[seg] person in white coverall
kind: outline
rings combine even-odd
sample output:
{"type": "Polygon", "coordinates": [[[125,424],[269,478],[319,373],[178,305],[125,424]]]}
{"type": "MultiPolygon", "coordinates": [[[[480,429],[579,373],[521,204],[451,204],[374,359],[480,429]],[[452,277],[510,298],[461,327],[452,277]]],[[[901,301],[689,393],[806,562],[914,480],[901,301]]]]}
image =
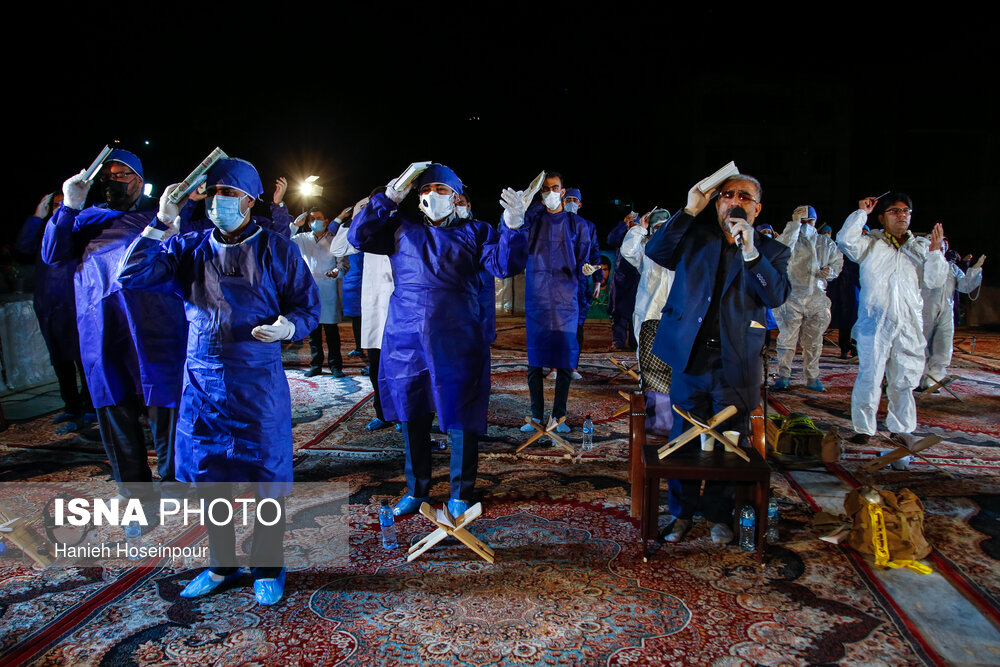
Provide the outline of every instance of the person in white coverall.
{"type": "Polygon", "coordinates": [[[633,329],[641,342],[643,326],[649,321],[647,336],[654,337],[659,320],[673,281],[674,272],[645,257],[644,250],[646,242],[670,217],[669,211],[662,209],[655,209],[640,219],[640,223],[630,228],[626,233],[620,248],[621,257],[635,267],[640,274],[633,317],[633,329]]]}
{"type": "Polygon", "coordinates": [[[791,294],[783,305],[772,312],[779,329],[777,341],[778,375],[773,388],[779,390],[789,388],[792,363],[797,343],[801,343],[807,388],[821,392],[826,392],[819,379],[819,359],[822,351],[823,335],[831,320],[831,302],[825,292],[827,282],[837,277],[842,269],[843,255],[830,237],[816,233],[817,214],[813,206],[799,206],[793,213],[792,219],[778,239],[792,250],[788,268],[788,275],[791,286],[791,294]]]}
{"type": "Polygon", "coordinates": [[[893,434],[910,434],[916,426],[916,409],[912,391],[917,385],[923,372],[925,343],[922,324],[921,271],[923,285],[929,288],[941,287],[949,267],[942,251],[943,227],[935,224],[930,240],[916,237],[908,231],[913,203],[906,194],[893,193],[881,199],[881,213],[878,218],[884,228],[865,235],[862,231],[869,214],[879,205],[879,198],[869,197],[860,201],[858,210],[849,215],[837,236],[837,243],[846,256],[860,265],[860,294],[858,319],[852,332],[858,349],[859,370],[852,394],[852,420],[855,431],[864,435],[874,435],[883,374],[887,377],[888,413],[885,424],[893,434]]]}
{"type": "MultiPolygon", "coordinates": [[[[954,294],[956,290],[966,294],[976,289],[982,282],[982,267],[985,260],[985,254],[966,273],[953,262],[949,262],[946,276],[943,286],[933,289],[922,287],[923,309],[923,331],[927,343],[921,388],[926,388],[945,378],[952,358],[954,331],[954,294]]],[[[942,247],[947,253],[947,240],[942,247]]]]}

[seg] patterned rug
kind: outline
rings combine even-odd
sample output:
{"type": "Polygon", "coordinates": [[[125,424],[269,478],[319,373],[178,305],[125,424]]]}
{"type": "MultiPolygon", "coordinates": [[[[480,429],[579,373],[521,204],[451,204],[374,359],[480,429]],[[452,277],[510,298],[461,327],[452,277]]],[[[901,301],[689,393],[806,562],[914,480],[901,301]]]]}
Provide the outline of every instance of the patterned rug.
{"type": "MultiPolygon", "coordinates": [[[[1000,621],[1000,441],[1000,373],[985,370],[980,363],[955,360],[949,374],[957,379],[950,386],[961,397],[961,401],[944,392],[917,400],[917,437],[935,433],[945,440],[922,453],[927,460],[915,459],[907,472],[886,468],[870,474],[860,466],[891,447],[877,438],[862,446],[845,441],[843,461],[832,469],[851,485],[867,484],[891,490],[910,489],[925,503],[925,533],[934,550],[929,561],[991,617],[1000,621]]],[[[857,363],[822,357],[820,378],[829,393],[819,395],[793,383],[802,368],[793,368],[792,390],[770,393],[771,405],[780,412],[801,412],[810,416],[820,429],[836,426],[847,437],[853,434],[850,413],[851,390],[857,373],[857,363]]],[[[883,429],[886,404],[884,397],[877,416],[883,429]]],[[[991,340],[988,333],[976,335],[991,340]]]]}
{"type": "MultiPolygon", "coordinates": [[[[375,512],[382,498],[396,499],[404,490],[401,438],[392,428],[369,434],[362,427],[372,416],[370,386],[354,364],[345,379],[301,377],[304,360],[289,360],[288,373],[294,403],[297,482],[339,481],[349,486],[350,565],[290,571],[284,599],[272,608],[257,607],[248,583],[206,598],[185,601],[177,595],[196,572],[163,568],[88,568],[36,571],[11,547],[0,560],[0,663],[61,664],[458,664],[712,664],[716,665],[861,664],[924,665],[942,661],[874,581],[869,568],[842,548],[818,541],[809,499],[781,473],[771,477],[781,511],[781,540],[768,548],[763,567],[735,547],[713,549],[705,522],[696,522],[687,542],[657,546],[648,564],[641,559],[636,521],[630,518],[626,462],[627,420],[610,416],[621,402],[615,390],[633,386],[611,376],[604,322],[591,331],[569,399],[574,440],[584,413],[596,418],[598,447],[576,465],[545,446],[515,457],[512,450],[527,437],[518,430],[527,404],[524,351],[502,347],[524,333],[502,317],[494,363],[491,429],[483,444],[477,488],[486,509],[472,531],[497,552],[497,564],[490,566],[454,540],[443,542],[414,563],[406,563],[404,548],[429,533],[433,525],[418,516],[397,523],[401,549],[382,549],[375,512]]],[[[956,478],[950,480],[925,464],[914,464],[912,473],[880,472],[873,479],[890,488],[909,486],[926,502],[928,537],[936,549],[931,563],[988,607],[1000,598],[1000,535],[995,443],[978,425],[1000,422],[993,401],[996,378],[962,366],[970,400],[987,413],[951,414],[955,400],[939,409],[956,437],[930,451],[956,478]]],[[[80,435],[56,436],[48,415],[0,434],[0,481],[52,481],[106,480],[109,472],[100,442],[80,435]]],[[[850,365],[825,357],[822,378],[843,373],[817,411],[799,389],[776,397],[785,409],[805,408],[823,425],[843,424],[849,417],[850,365]]],[[[855,481],[864,479],[858,467],[879,448],[851,446],[835,472],[855,481]]],[[[305,547],[315,538],[309,527],[324,517],[295,515],[289,524],[288,545],[305,547]]],[[[439,503],[448,495],[447,452],[435,453],[433,499],[439,503]]]]}

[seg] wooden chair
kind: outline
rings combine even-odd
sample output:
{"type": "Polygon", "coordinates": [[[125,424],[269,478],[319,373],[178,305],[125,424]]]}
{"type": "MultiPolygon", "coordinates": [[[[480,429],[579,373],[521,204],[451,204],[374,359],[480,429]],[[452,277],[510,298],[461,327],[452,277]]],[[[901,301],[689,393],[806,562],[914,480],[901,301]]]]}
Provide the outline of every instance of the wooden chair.
{"type": "MultiPolygon", "coordinates": [[[[645,428],[645,396],[637,392],[631,395],[630,420],[630,450],[629,477],[631,481],[631,515],[639,518],[644,560],[649,558],[648,541],[658,537],[660,493],[660,479],[688,479],[730,481],[737,483],[736,507],[748,502],[754,506],[757,518],[756,527],[757,559],[762,560],[766,545],[766,522],[769,491],[770,469],[765,459],[763,411],[758,407],[751,415],[751,450],[747,454],[748,461],[735,453],[724,448],[715,448],[711,453],[699,450],[692,452],[678,451],[661,460],[659,451],[667,439],[661,436],[646,435],[645,428]]],[[[734,517],[734,534],[738,534],[738,517],[734,517]]]]}

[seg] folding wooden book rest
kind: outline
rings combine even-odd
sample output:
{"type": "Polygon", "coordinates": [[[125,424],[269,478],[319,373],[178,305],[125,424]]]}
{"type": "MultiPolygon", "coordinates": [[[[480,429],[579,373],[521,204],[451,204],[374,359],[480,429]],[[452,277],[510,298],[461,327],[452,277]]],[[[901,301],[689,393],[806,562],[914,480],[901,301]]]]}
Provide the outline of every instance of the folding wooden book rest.
{"type": "Polygon", "coordinates": [[[575,447],[564,439],[561,436],[555,429],[566,420],[566,415],[556,420],[550,418],[547,425],[543,427],[540,423],[530,416],[525,416],[526,423],[531,424],[536,432],[525,442],[515,450],[515,454],[519,453],[530,445],[544,436],[549,437],[553,443],[569,453],[565,456],[579,462],[582,453],[576,451],[575,447]]]}
{"type": "Polygon", "coordinates": [[[924,375],[923,378],[931,381],[933,383],[925,389],[915,392],[915,398],[919,399],[927,397],[931,395],[936,391],[940,389],[944,389],[955,398],[962,401],[961,397],[952,390],[948,385],[952,383],[955,378],[945,376],[940,381],[929,375],[924,375]]]}
{"type": "Polygon", "coordinates": [[[895,447],[892,451],[884,455],[874,458],[862,465],[862,469],[868,472],[874,472],[881,469],[890,464],[910,455],[916,456],[925,462],[933,466],[948,476],[953,477],[951,473],[924,457],[921,452],[943,441],[941,437],[934,435],[928,435],[908,447],[903,445],[879,432],[879,436],[895,447]]]}
{"type": "Polygon", "coordinates": [[[430,504],[425,502],[420,506],[420,513],[437,526],[435,530],[409,548],[407,562],[412,561],[449,536],[454,537],[482,558],[493,565],[495,556],[493,550],[469,532],[466,527],[481,515],[482,511],[481,503],[477,503],[458,517],[452,517],[446,508],[436,511],[430,504]]]}
{"type": "Polygon", "coordinates": [[[608,382],[613,382],[623,375],[629,375],[636,382],[640,381],[638,374],[633,369],[638,365],[637,361],[630,364],[625,362],[620,361],[612,357],[609,357],[609,361],[619,370],[619,373],[612,377],[608,382]]]}
{"type": "Polygon", "coordinates": [[[710,435],[723,445],[727,451],[734,453],[749,464],[750,458],[744,451],[722,434],[715,430],[715,427],[724,422],[738,412],[737,408],[731,405],[716,414],[704,422],[684,409],[674,405],[673,410],[693,426],[673,440],[658,449],[658,456],[661,460],[689,442],[703,434],[710,435]]]}

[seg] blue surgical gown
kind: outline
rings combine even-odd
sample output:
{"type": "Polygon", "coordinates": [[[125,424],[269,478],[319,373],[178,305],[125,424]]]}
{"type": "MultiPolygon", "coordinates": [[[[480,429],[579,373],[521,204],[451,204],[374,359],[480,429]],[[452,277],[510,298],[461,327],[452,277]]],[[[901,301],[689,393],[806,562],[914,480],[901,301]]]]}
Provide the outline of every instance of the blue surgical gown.
{"type": "Polygon", "coordinates": [[[100,408],[119,404],[131,395],[139,395],[147,406],[176,407],[180,399],[186,332],[181,300],[173,294],[154,294],[122,290],[118,277],[119,266],[129,246],[155,216],[156,210],[118,211],[95,205],[82,211],[63,205],[47,224],[42,245],[42,259],[49,264],[79,260],[74,277],[77,321],[81,359],[94,407],[100,408]]]}
{"type": "Polygon", "coordinates": [[[485,433],[490,387],[490,354],[478,300],[481,285],[480,272],[484,269],[497,278],[518,274],[524,266],[527,242],[526,232],[503,227],[499,233],[484,222],[454,217],[450,226],[431,226],[421,218],[398,214],[396,204],[380,192],[352,222],[347,241],[364,252],[389,256],[395,284],[390,301],[382,343],[378,381],[386,420],[401,421],[436,412],[441,430],[457,429],[485,433]]]}
{"type": "Polygon", "coordinates": [[[528,364],[532,366],[568,369],[577,368],[579,356],[577,333],[580,311],[578,293],[582,267],[586,263],[600,265],[599,250],[591,230],[592,224],[578,215],[566,212],[550,213],[542,206],[532,206],[525,218],[529,236],[529,252],[525,271],[526,279],[525,303],[528,364]]]}
{"type": "Polygon", "coordinates": [[[74,293],[74,275],[79,262],[74,258],[51,266],[42,261],[40,253],[42,237],[45,227],[45,221],[33,215],[26,221],[14,246],[17,251],[36,258],[35,266],[34,307],[42,335],[48,348],[51,362],[57,364],[80,360],[74,293]]]}
{"type": "Polygon", "coordinates": [[[265,343],[253,338],[250,331],[258,325],[270,325],[282,314],[295,326],[296,336],[308,333],[318,325],[320,309],[318,289],[297,247],[276,233],[257,227],[242,242],[226,245],[216,231],[193,232],[169,238],[163,243],[149,238],[136,238],[121,270],[120,281],[131,291],[159,292],[182,298],[189,332],[182,395],[176,433],[176,479],[186,482],[292,482],[291,400],[279,342],[265,343]]]}

